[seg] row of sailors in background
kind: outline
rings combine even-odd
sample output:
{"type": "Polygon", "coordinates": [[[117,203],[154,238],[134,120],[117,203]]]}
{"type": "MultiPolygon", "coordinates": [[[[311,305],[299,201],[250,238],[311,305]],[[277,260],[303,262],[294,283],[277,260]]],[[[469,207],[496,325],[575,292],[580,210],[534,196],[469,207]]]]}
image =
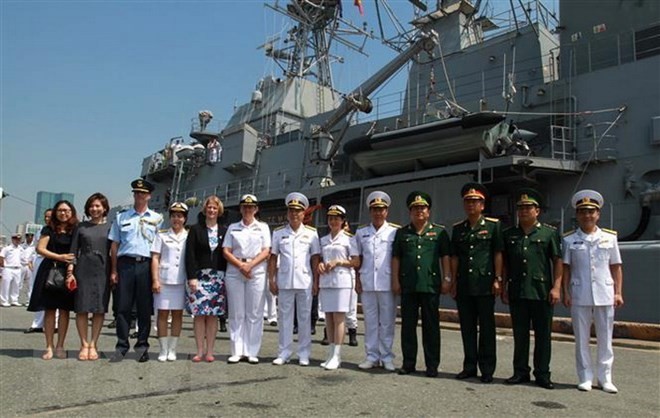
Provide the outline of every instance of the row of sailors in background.
{"type": "Polygon", "coordinates": [[[1,270],[2,282],[0,285],[0,306],[4,307],[15,306],[23,306],[19,301],[19,297],[24,283],[28,283],[31,287],[31,276],[36,256],[35,242],[33,233],[25,233],[25,242],[22,242],[22,234],[16,233],[11,235],[11,243],[5,246],[0,249],[1,270]]]}
{"type": "MultiPolygon", "coordinates": [[[[386,221],[392,198],[380,190],[370,194],[366,201],[372,222],[357,229],[355,236],[345,231],[347,211],[340,205],[331,205],[326,212],[330,232],[319,239],[316,229],[302,223],[310,201],[301,193],[290,193],[285,200],[288,222],[271,233],[267,225],[257,220],[258,202],[256,195],[243,195],[239,204],[242,220],[225,228],[217,223],[225,208],[215,195],[205,199],[200,222],[186,231],[187,205],[177,202],[170,206],[171,229],[155,233],[163,219],[145,206],[154,187],[141,178],[132,183],[137,209],[119,213],[108,234],[119,262],[113,262],[110,280],[121,288],[128,268],[137,283],[137,266],[149,260],[151,289],[155,294],[154,308],[158,310],[159,361],[176,360],[176,344],[181,328],[180,315],[184,308],[193,315],[197,352],[191,360],[212,362],[216,316],[227,313],[229,321],[231,363],[258,363],[263,329],[262,317],[267,289],[278,298],[279,342],[274,365],[284,365],[296,356],[300,366],[308,366],[311,353],[311,311],[313,298],[317,293],[326,316],[328,351],[322,367],[330,370],[340,368],[345,314],[350,310],[352,290],[361,294],[365,323],[365,357],[360,369],[382,368],[395,372],[393,347],[396,306],[400,296],[402,361],[398,374],[416,372],[417,344],[416,326],[421,312],[426,377],[437,377],[440,357],[439,294],[449,294],[457,301],[464,351],[463,368],[456,379],[477,378],[491,384],[496,365],[494,303],[499,295],[510,307],[514,331],[514,374],[506,382],[513,385],[530,381],[529,352],[530,321],[535,331],[534,375],[537,386],[554,389],[549,369],[553,307],[561,298],[571,311],[576,338],[576,366],[580,390],[591,390],[594,375],[589,352],[589,327],[594,320],[599,338],[597,378],[602,389],[616,394],[611,372],[613,359],[611,343],[614,306],[623,305],[621,262],[615,233],[596,226],[604,198],[591,189],[577,192],[572,200],[580,228],[565,235],[562,248],[557,230],[538,221],[543,197],[533,189],[520,190],[517,201],[519,224],[502,232],[499,220],[482,216],[488,194],[483,184],[467,183],[461,191],[466,219],[453,225],[451,237],[444,226],[430,222],[432,202],[428,193],[414,191],[406,199],[411,222],[403,227],[386,221]],[[293,343],[294,313],[298,324],[298,346],[293,343]],[[167,314],[173,313],[172,332],[168,337],[167,314]],[[149,244],[148,254],[140,246],[149,244]]],[[[121,361],[128,350],[126,316],[132,305],[125,303],[119,308],[116,352],[111,361],[121,361]]],[[[149,312],[137,306],[141,332],[135,347],[141,361],[148,361],[149,312]]]]}

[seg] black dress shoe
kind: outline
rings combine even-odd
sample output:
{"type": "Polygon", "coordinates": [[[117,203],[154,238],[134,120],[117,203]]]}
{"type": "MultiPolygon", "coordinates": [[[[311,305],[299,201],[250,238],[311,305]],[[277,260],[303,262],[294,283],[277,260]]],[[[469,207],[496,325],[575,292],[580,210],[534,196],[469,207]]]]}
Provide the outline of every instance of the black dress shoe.
{"type": "Polygon", "coordinates": [[[116,328],[116,320],[112,320],[107,326],[107,328],[112,329],[116,328]]]}
{"type": "Polygon", "coordinates": [[[427,376],[425,377],[435,378],[438,376],[438,372],[437,369],[427,369],[425,375],[427,376]]]}
{"type": "Polygon", "coordinates": [[[138,362],[143,363],[149,361],[149,355],[148,351],[145,350],[139,357],[138,360],[138,362]]]}
{"type": "Polygon", "coordinates": [[[536,385],[546,389],[552,390],[553,388],[554,390],[554,386],[553,382],[549,379],[536,379],[536,385]]]}
{"type": "Polygon", "coordinates": [[[111,357],[109,361],[111,363],[118,363],[122,361],[123,361],[124,358],[126,353],[124,352],[119,351],[115,351],[113,355],[111,357]]]}
{"type": "Polygon", "coordinates": [[[505,383],[510,384],[520,384],[530,382],[530,376],[528,375],[524,375],[514,374],[514,375],[506,380],[505,379],[505,383]]]}
{"type": "Polygon", "coordinates": [[[465,371],[467,370],[463,370],[455,376],[456,379],[463,380],[472,377],[476,377],[477,375],[476,370],[475,372],[465,371]]]}
{"type": "Polygon", "coordinates": [[[294,326],[293,330],[293,334],[298,334],[298,327],[296,326],[294,326]]]}
{"type": "Polygon", "coordinates": [[[43,333],[43,328],[39,327],[30,327],[24,331],[24,334],[37,333],[43,333]]]}
{"type": "Polygon", "coordinates": [[[415,372],[415,369],[413,368],[402,367],[396,372],[400,375],[406,375],[411,374],[415,372]]]}
{"type": "Polygon", "coordinates": [[[311,329],[311,335],[315,335],[316,333],[316,329],[317,328],[313,327],[311,329]]]}
{"type": "Polygon", "coordinates": [[[493,376],[488,374],[487,375],[483,375],[480,377],[480,381],[483,383],[492,383],[493,381],[493,376]]]}

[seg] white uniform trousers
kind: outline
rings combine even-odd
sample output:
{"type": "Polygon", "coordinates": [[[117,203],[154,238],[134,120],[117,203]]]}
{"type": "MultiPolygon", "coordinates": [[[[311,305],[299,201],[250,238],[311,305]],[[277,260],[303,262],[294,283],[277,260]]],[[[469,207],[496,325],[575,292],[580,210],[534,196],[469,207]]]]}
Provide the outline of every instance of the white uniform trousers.
{"type": "Polygon", "coordinates": [[[383,362],[392,362],[395,356],[392,350],[395,330],[396,306],[395,295],[390,291],[363,291],[361,295],[364,316],[365,336],[365,345],[366,359],[374,363],[383,362]]]}
{"type": "Polygon", "coordinates": [[[268,282],[269,281],[265,280],[265,299],[263,315],[268,322],[277,321],[277,297],[270,292],[268,282]]]}
{"type": "Polygon", "coordinates": [[[357,304],[358,296],[353,286],[351,290],[351,294],[349,304],[349,310],[346,314],[345,319],[345,323],[346,329],[357,329],[358,325],[357,312],[357,304]]]}
{"type": "MultiPolygon", "coordinates": [[[[21,278],[19,286],[19,295],[25,283],[27,283],[29,288],[31,285],[32,270],[30,270],[28,266],[22,266],[21,271],[21,278]]],[[[28,302],[29,304],[29,300],[28,298],[28,302]]]]}
{"type": "Polygon", "coordinates": [[[230,340],[231,355],[254,357],[258,356],[262,341],[263,329],[263,322],[262,315],[264,307],[265,277],[265,271],[256,273],[253,271],[251,280],[245,279],[242,275],[226,274],[225,283],[229,308],[228,313],[230,340]]]}
{"type": "MultiPolygon", "coordinates": [[[[33,264],[33,268],[29,282],[28,293],[27,297],[29,302],[38,270],[40,265],[43,260],[42,256],[37,256],[33,264]]],[[[45,311],[39,311],[34,313],[33,320],[30,328],[43,328],[44,324],[45,311]]],[[[59,311],[56,311],[56,322],[59,317],[59,311]]]]}
{"type": "Polygon", "coordinates": [[[612,368],[614,355],[612,345],[612,339],[614,316],[614,306],[571,306],[571,312],[575,341],[576,368],[578,377],[580,383],[594,380],[590,347],[590,332],[592,320],[595,327],[597,342],[597,357],[598,379],[601,384],[612,382],[612,368]]]}
{"type": "Polygon", "coordinates": [[[2,282],[0,288],[0,304],[18,303],[20,288],[20,283],[22,276],[22,267],[4,267],[2,275],[2,282]]]}
{"type": "Polygon", "coordinates": [[[278,357],[288,360],[293,353],[293,323],[294,307],[297,303],[298,339],[298,358],[301,360],[309,360],[311,349],[311,319],[312,289],[280,289],[278,297],[279,301],[278,305],[279,347],[278,357]]]}

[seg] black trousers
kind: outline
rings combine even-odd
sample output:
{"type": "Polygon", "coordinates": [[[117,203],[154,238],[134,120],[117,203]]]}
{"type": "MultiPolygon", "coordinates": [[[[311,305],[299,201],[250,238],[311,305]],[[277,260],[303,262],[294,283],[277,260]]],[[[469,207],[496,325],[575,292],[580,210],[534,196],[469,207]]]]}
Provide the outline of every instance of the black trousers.
{"type": "Polygon", "coordinates": [[[403,358],[403,363],[402,368],[410,370],[415,369],[418,348],[417,337],[417,326],[420,310],[421,312],[422,326],[422,340],[426,369],[429,370],[437,370],[440,362],[440,339],[439,316],[439,295],[430,293],[405,293],[401,295],[401,315],[402,319],[401,334],[401,343],[403,358]]]}
{"type": "Polygon", "coordinates": [[[151,316],[153,312],[153,297],[151,286],[150,259],[140,262],[136,262],[129,258],[119,257],[118,266],[119,281],[117,285],[117,305],[116,333],[117,337],[116,350],[126,353],[130,347],[128,338],[130,330],[131,312],[135,305],[137,313],[138,331],[137,341],[134,347],[136,351],[149,349],[148,341],[151,325],[151,316]]]}
{"type": "Polygon", "coordinates": [[[496,367],[496,335],[494,313],[494,296],[472,296],[459,294],[456,300],[459,316],[464,355],[463,370],[472,373],[477,371],[477,365],[483,375],[493,375],[496,367]]]}
{"type": "Polygon", "coordinates": [[[534,374],[537,379],[550,379],[551,341],[551,330],[554,307],[546,300],[539,300],[519,299],[510,301],[510,311],[514,336],[514,353],[513,360],[514,374],[523,375],[529,375],[530,327],[534,330],[534,353],[533,358],[534,374]]]}

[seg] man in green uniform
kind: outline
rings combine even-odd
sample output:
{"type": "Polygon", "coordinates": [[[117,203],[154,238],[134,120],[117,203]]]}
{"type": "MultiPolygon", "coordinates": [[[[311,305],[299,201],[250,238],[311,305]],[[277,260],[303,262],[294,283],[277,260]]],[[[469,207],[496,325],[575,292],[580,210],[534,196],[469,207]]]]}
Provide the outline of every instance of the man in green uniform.
{"type": "Polygon", "coordinates": [[[397,231],[394,239],[392,251],[392,291],[401,295],[401,314],[402,318],[401,339],[403,362],[398,374],[409,374],[415,371],[417,352],[417,335],[416,331],[420,308],[422,320],[422,339],[427,377],[437,377],[440,358],[439,294],[448,292],[450,288],[450,243],[448,234],[443,226],[429,222],[432,201],[430,196],[423,192],[414,191],[408,195],[407,200],[411,222],[397,231]],[[446,275],[446,280],[441,280],[441,266],[446,275]]]}
{"type": "Polygon", "coordinates": [[[513,360],[514,374],[505,383],[512,384],[530,382],[529,351],[530,336],[529,331],[531,321],[535,336],[533,364],[536,384],[547,389],[553,389],[554,385],[550,379],[551,334],[553,307],[560,299],[560,294],[562,275],[562,262],[560,248],[560,238],[556,228],[539,222],[538,218],[542,201],[539,193],[533,189],[522,189],[517,194],[517,212],[519,223],[517,227],[511,227],[503,232],[505,247],[504,257],[506,277],[502,297],[503,303],[509,303],[515,343],[513,360]]]}
{"type": "Polygon", "coordinates": [[[502,254],[503,246],[501,228],[499,220],[482,216],[488,191],[483,185],[476,183],[465,184],[461,191],[466,219],[454,224],[452,235],[452,255],[451,260],[452,276],[456,278],[451,291],[457,302],[464,352],[463,370],[455,376],[458,380],[477,376],[477,364],[481,372],[481,382],[491,384],[496,365],[496,358],[494,306],[495,297],[500,294],[502,278],[502,254]]]}

